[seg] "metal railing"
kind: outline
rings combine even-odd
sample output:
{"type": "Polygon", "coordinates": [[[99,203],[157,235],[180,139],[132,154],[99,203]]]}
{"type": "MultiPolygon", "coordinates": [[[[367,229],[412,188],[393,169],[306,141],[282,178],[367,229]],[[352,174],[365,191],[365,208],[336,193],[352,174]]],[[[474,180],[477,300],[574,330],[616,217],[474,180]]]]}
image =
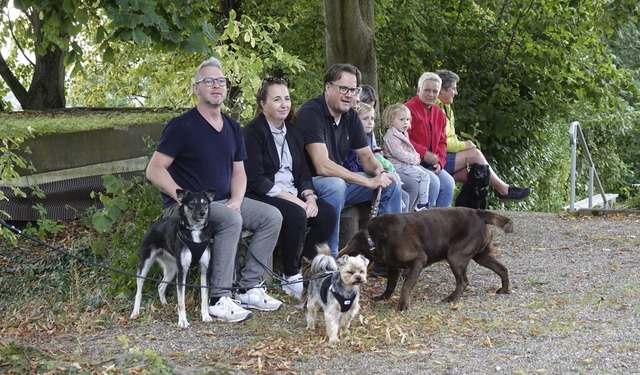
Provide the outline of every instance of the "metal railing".
{"type": "Polygon", "coordinates": [[[588,207],[593,208],[593,186],[594,178],[597,185],[597,187],[603,200],[603,206],[606,210],[612,208],[607,198],[599,178],[597,172],[580,126],[579,121],[575,121],[570,124],[569,134],[570,138],[571,149],[570,194],[570,202],[569,209],[574,211],[575,195],[577,141],[579,140],[586,158],[589,164],[588,193],[588,207]]]}

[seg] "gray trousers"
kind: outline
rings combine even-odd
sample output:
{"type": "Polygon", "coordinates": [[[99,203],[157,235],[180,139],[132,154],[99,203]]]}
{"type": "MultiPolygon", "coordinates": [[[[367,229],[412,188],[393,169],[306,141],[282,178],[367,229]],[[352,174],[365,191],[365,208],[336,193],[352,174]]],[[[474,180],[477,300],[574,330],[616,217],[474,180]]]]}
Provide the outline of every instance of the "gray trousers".
{"type": "MultiPolygon", "coordinates": [[[[246,265],[242,271],[239,283],[241,288],[251,288],[260,283],[264,270],[261,264],[267,264],[277,243],[282,222],[282,217],[278,209],[270,205],[245,197],[241,206],[241,213],[225,207],[226,200],[216,201],[210,204],[209,216],[215,226],[214,230],[212,264],[213,268],[210,282],[210,297],[230,296],[234,277],[236,255],[242,229],[253,231],[253,236],[248,250],[246,265]]],[[[179,204],[177,203],[164,210],[164,216],[177,216],[179,204]]]]}

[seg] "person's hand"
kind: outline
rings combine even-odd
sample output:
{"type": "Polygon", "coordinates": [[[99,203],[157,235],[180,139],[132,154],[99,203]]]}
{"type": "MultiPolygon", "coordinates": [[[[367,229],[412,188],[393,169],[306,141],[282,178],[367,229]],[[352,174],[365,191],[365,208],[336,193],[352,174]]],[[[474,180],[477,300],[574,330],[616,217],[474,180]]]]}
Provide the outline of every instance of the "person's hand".
{"type": "Polygon", "coordinates": [[[441,167],[439,163],[437,163],[433,166],[434,170],[433,168],[433,173],[437,175],[441,171],[441,167]]]}
{"type": "Polygon", "coordinates": [[[226,207],[236,211],[239,212],[240,212],[240,208],[242,203],[242,199],[236,199],[230,198],[226,203],[225,205],[226,207]]]}
{"type": "Polygon", "coordinates": [[[474,142],[470,140],[466,140],[465,143],[465,147],[466,149],[470,149],[477,148],[477,147],[474,143],[474,142]]]}
{"type": "Polygon", "coordinates": [[[435,170],[435,165],[439,163],[439,159],[437,155],[431,152],[427,151],[424,156],[423,159],[424,162],[429,165],[433,165],[435,170]]]}
{"type": "Polygon", "coordinates": [[[396,182],[394,177],[390,174],[385,171],[370,179],[371,185],[368,187],[373,190],[379,187],[386,188],[393,183],[396,182]]]}
{"type": "Polygon", "coordinates": [[[314,197],[312,196],[307,197],[305,212],[306,211],[307,218],[309,218],[316,217],[318,213],[318,208],[317,203],[314,197]]]}

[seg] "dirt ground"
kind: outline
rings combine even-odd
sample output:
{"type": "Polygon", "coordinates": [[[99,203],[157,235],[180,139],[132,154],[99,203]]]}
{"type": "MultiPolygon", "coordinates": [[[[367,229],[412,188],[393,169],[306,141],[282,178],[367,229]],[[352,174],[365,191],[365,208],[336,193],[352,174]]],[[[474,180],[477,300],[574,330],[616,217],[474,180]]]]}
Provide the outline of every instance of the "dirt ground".
{"type": "MultiPolygon", "coordinates": [[[[21,343],[39,348],[55,358],[89,361],[106,372],[126,369],[130,373],[154,373],[154,361],[168,364],[171,373],[190,374],[215,373],[254,374],[403,374],[409,373],[468,374],[594,374],[615,373],[640,374],[640,215],[579,216],[524,212],[503,212],[514,220],[515,232],[510,234],[495,231],[494,243],[498,257],[510,270],[512,294],[494,295],[501,282],[496,275],[474,263],[469,266],[469,287],[457,304],[440,303],[454,288],[454,279],[446,264],[440,263],[423,270],[409,311],[397,312],[398,290],[390,301],[374,302],[370,298],[382,292],[386,279],[370,278],[363,290],[361,317],[336,347],[328,345],[321,330],[310,332],[305,330],[304,313],[293,300],[276,289],[269,291],[285,301],[285,306],[276,312],[255,314],[253,318],[238,324],[198,322],[198,300],[194,297],[187,306],[191,327],[185,330],[178,329],[174,295],[169,295],[169,305],[161,307],[156,296],[144,295],[142,317],[134,321],[128,319],[132,301],[111,299],[104,308],[104,324],[98,322],[85,330],[77,326],[74,334],[54,335],[35,328],[33,336],[17,338],[21,343]]],[[[5,331],[4,344],[16,339],[5,331]]]]}

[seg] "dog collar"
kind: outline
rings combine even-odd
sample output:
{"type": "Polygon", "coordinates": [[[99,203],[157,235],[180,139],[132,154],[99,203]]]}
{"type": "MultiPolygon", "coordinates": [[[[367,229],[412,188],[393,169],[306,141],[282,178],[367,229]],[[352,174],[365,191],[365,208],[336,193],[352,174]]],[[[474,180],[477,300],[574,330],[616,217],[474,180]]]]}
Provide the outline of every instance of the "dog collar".
{"type": "Polygon", "coordinates": [[[367,236],[367,240],[369,247],[370,250],[374,250],[376,248],[375,244],[372,239],[368,234],[367,236]]]}
{"type": "MultiPolygon", "coordinates": [[[[195,229],[190,227],[183,221],[185,220],[180,220],[180,227],[187,230],[192,231],[195,229]]],[[[209,222],[207,219],[204,224],[203,229],[207,227],[209,223],[209,222]]]]}

